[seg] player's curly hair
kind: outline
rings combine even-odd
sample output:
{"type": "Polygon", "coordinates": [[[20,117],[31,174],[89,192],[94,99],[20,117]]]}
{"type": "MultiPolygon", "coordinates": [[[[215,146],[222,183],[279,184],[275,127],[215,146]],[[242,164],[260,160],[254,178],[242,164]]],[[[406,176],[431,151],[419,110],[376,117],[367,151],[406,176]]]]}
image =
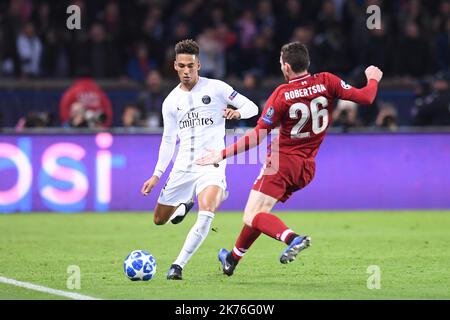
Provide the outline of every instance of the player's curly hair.
{"type": "Polygon", "coordinates": [[[309,68],[310,63],[310,59],[309,54],[307,47],[303,44],[299,42],[292,42],[282,46],[281,51],[281,57],[283,62],[289,64],[294,72],[299,73],[305,71],[309,68]]]}
{"type": "Polygon", "coordinates": [[[193,40],[191,39],[184,39],[186,40],[179,41],[175,46],[175,53],[176,55],[181,54],[192,54],[198,56],[199,54],[199,47],[197,43],[193,40]]]}

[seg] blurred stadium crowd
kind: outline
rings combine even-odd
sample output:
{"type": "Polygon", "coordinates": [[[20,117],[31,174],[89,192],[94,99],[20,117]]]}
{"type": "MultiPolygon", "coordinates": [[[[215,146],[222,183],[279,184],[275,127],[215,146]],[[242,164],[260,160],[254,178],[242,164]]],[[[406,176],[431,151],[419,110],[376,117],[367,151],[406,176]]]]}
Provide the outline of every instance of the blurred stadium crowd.
{"type": "MultiPolygon", "coordinates": [[[[387,84],[408,84],[414,96],[409,125],[450,125],[449,95],[450,65],[450,0],[250,0],[246,1],[232,0],[138,0],[134,1],[108,0],[43,1],[37,0],[0,0],[0,80],[82,79],[60,96],[58,119],[53,122],[36,111],[12,125],[20,127],[59,125],[78,127],[109,127],[115,125],[111,99],[94,81],[101,79],[132,81],[143,86],[134,100],[120,106],[122,126],[162,127],[160,107],[168,88],[163,85],[165,79],[176,80],[173,69],[174,43],[185,38],[195,38],[201,47],[202,75],[237,82],[242,86],[242,92],[261,106],[270,91],[261,90],[264,80],[273,78],[282,81],[278,61],[281,44],[295,40],[303,42],[309,47],[312,59],[311,72],[327,71],[337,74],[358,87],[364,84],[363,69],[370,64],[378,65],[384,72],[387,84]],[[71,31],[66,28],[67,7],[72,4],[80,6],[82,13],[81,30],[71,31]],[[382,21],[380,29],[369,30],[366,25],[367,16],[366,9],[369,5],[380,5],[382,21]],[[82,90],[99,94],[88,98],[90,106],[76,98],[82,90]]],[[[399,116],[395,103],[381,103],[370,115],[358,112],[360,106],[341,101],[333,114],[335,127],[378,126],[396,130],[399,116]]],[[[255,118],[239,125],[253,126],[255,118]]]]}

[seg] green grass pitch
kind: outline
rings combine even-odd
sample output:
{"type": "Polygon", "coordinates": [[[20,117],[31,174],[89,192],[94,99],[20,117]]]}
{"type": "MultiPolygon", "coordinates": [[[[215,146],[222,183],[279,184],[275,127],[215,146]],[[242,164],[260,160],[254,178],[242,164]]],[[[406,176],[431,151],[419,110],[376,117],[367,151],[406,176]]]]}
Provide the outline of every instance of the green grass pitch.
{"type": "MultiPolygon", "coordinates": [[[[450,299],[450,211],[419,211],[381,212],[307,212],[278,214],[291,229],[312,236],[312,246],[301,253],[293,263],[284,266],[277,261],[285,245],[264,235],[260,237],[241,262],[232,278],[222,275],[216,255],[221,246],[231,249],[242,225],[241,213],[218,212],[213,223],[214,229],[185,268],[183,281],[169,281],[164,278],[170,265],[177,255],[189,230],[197,216],[191,213],[180,225],[155,226],[149,213],[18,214],[0,215],[0,276],[104,299],[353,299],[450,299]],[[157,272],[154,279],[148,282],[132,282],[123,275],[122,263],[127,254],[134,249],[149,250],[157,259],[157,272]],[[67,290],[67,267],[75,264],[81,269],[81,289],[67,290]],[[368,289],[367,282],[371,274],[367,272],[370,265],[378,266],[381,272],[380,289],[368,289]]],[[[64,299],[60,297],[0,283],[0,299],[64,299]]]]}

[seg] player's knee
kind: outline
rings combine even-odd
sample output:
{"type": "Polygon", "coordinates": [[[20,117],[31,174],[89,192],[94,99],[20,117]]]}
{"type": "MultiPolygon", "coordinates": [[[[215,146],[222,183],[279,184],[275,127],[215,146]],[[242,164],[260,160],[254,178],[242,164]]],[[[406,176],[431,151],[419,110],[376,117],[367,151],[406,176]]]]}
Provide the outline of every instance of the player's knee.
{"type": "Polygon", "coordinates": [[[243,219],[243,223],[248,226],[251,227],[252,225],[253,216],[244,215],[243,219]]]}
{"type": "Polygon", "coordinates": [[[199,202],[199,210],[202,211],[214,212],[213,213],[216,211],[217,207],[214,203],[205,202],[201,202],[200,204],[199,202]]]}
{"type": "Polygon", "coordinates": [[[251,228],[252,224],[253,219],[259,211],[254,209],[255,208],[246,208],[245,212],[244,210],[243,223],[251,228]]]}
{"type": "Polygon", "coordinates": [[[167,222],[166,219],[163,218],[157,215],[154,215],[153,220],[154,224],[157,225],[163,225],[167,222]]]}
{"type": "Polygon", "coordinates": [[[206,211],[210,212],[215,213],[215,212],[217,208],[214,206],[206,206],[202,207],[199,207],[199,210],[202,211],[206,211]]]}

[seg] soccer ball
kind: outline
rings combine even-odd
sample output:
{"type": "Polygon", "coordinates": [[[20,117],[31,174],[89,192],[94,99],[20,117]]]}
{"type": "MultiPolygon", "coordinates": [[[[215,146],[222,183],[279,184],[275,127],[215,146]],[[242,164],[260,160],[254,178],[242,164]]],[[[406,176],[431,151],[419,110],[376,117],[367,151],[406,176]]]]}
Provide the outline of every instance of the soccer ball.
{"type": "Polygon", "coordinates": [[[152,254],[143,250],[134,250],[126,257],[123,264],[124,270],[125,275],[132,281],[136,281],[140,280],[145,281],[152,279],[156,272],[156,261],[152,254]]]}

